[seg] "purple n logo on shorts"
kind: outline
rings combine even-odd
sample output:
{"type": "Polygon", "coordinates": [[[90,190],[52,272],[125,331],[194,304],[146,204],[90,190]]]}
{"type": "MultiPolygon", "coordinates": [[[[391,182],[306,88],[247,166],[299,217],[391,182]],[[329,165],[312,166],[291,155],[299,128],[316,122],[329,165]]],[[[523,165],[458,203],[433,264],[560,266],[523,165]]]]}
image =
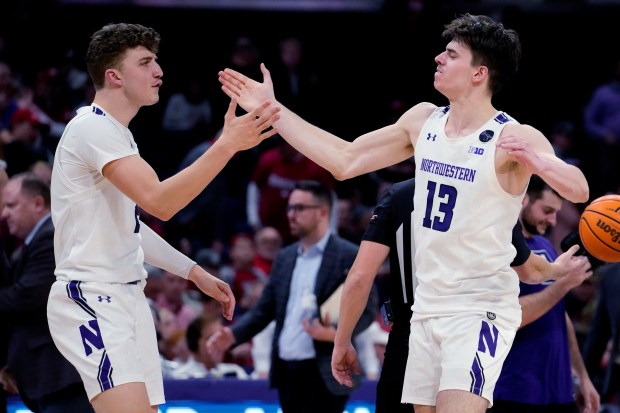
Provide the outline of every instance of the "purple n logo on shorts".
{"type": "Polygon", "coordinates": [[[88,325],[90,326],[90,329],[83,325],[79,326],[80,333],[86,356],[89,356],[93,351],[92,347],[86,343],[88,342],[93,345],[96,349],[100,350],[104,348],[104,344],[101,335],[97,320],[96,319],[88,321],[88,325]]]}
{"type": "Polygon", "coordinates": [[[484,321],[482,321],[481,331],[480,331],[478,351],[485,353],[488,347],[490,356],[494,357],[496,352],[498,339],[498,330],[493,324],[492,329],[492,333],[489,324],[484,321]]]}
{"type": "MultiPolygon", "coordinates": [[[[497,348],[499,333],[498,329],[494,326],[491,327],[487,322],[482,321],[482,324],[479,336],[478,352],[483,353],[487,353],[494,358],[497,348]]],[[[484,387],[485,379],[483,366],[478,353],[476,353],[472,365],[470,372],[471,381],[470,392],[474,394],[481,395],[484,387]]]]}

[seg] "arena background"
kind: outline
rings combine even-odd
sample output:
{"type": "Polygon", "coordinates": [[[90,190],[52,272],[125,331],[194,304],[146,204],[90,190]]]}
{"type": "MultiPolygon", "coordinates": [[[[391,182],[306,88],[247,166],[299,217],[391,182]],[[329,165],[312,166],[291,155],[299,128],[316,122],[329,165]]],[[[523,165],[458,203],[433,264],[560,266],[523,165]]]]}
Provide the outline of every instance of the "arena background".
{"type": "MultiPolygon", "coordinates": [[[[559,119],[573,119],[580,121],[582,108],[594,87],[610,77],[615,59],[620,53],[617,42],[620,2],[560,0],[483,1],[385,0],[108,0],[77,1],[26,0],[3,2],[0,30],[23,72],[28,73],[58,59],[69,47],[82,59],[91,33],[107,22],[134,22],[154,26],[162,35],[160,61],[165,72],[163,94],[173,91],[175,80],[187,73],[202,73],[211,83],[213,94],[222,94],[217,83],[217,71],[224,67],[233,40],[241,35],[250,35],[266,52],[263,59],[267,64],[274,59],[275,42],[287,34],[296,34],[305,41],[307,52],[322,72],[329,91],[323,107],[317,108],[316,118],[320,125],[349,138],[384,124],[384,117],[375,115],[382,112],[390,98],[399,97],[411,105],[425,99],[440,104],[443,98],[432,88],[434,57],[445,46],[440,37],[442,26],[458,13],[465,12],[490,14],[501,18],[507,27],[516,29],[521,35],[524,53],[521,68],[515,80],[495,97],[496,105],[520,120],[545,131],[559,119]],[[191,4],[203,7],[170,6],[191,4]]],[[[148,108],[137,116],[148,116],[148,108]]]]}

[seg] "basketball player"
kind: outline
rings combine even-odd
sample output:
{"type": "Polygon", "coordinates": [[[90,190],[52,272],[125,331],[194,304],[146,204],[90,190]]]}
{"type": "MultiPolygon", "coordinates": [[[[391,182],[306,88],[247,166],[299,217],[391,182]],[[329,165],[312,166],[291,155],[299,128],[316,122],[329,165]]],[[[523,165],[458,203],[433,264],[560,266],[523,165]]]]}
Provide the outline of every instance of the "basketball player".
{"type": "Polygon", "coordinates": [[[191,165],[171,178],[160,182],[155,172],[141,157],[128,125],[141,107],[156,104],[164,73],[156,60],[160,37],[153,29],[134,24],[106,25],[93,35],[87,53],[87,66],[96,90],[93,104],[80,109],[67,126],[57,148],[51,183],[52,216],[55,227],[56,280],[51,290],[48,302],[48,320],[54,341],[61,352],[77,369],[81,376],[91,403],[98,413],[157,412],[157,405],[164,403],[163,382],[153,321],[143,290],[145,278],[144,262],[191,280],[204,292],[221,302],[224,314],[229,320],[232,316],[235,302],[229,285],[213,276],[168,244],[139,219],[140,208],[163,220],[167,220],[200,193],[236,152],[254,146],[264,139],[274,134],[274,130],[264,132],[277,118],[278,109],[267,102],[244,116],[235,117],[236,102],[232,100],[225,116],[223,133],[210,149],[191,165]]]}
{"type": "MultiPolygon", "coordinates": [[[[600,397],[591,381],[583,361],[572,321],[566,312],[564,298],[567,293],[592,275],[592,271],[582,274],[573,274],[555,281],[548,280],[535,284],[520,283],[520,301],[522,312],[522,322],[498,380],[494,394],[495,404],[489,413],[516,413],[520,412],[537,413],[595,413],[599,411],[600,397]],[[575,396],[576,390],[583,402],[583,409],[579,409],[575,396]]],[[[523,234],[529,248],[552,263],[558,256],[551,242],[544,235],[557,223],[557,215],[562,207],[562,198],[535,174],[530,180],[520,216],[523,234]]]]}
{"type": "MultiPolygon", "coordinates": [[[[582,171],[558,158],[546,137],[534,127],[521,124],[492,105],[492,96],[517,69],[521,54],[521,46],[517,33],[488,17],[465,14],[448,23],[443,33],[448,46],[436,57],[435,88],[449,100],[449,106],[438,107],[430,103],[421,103],[408,110],[395,123],[363,135],[349,142],[310,124],[277,102],[282,109],[281,117],[275,124],[281,136],[293,146],[341,180],[350,178],[395,164],[415,155],[417,190],[414,197],[413,221],[418,285],[413,309],[410,349],[402,401],[415,404],[416,413],[483,413],[492,403],[494,386],[519,324],[521,316],[518,300],[518,280],[510,266],[514,251],[510,244],[511,230],[516,222],[528,180],[533,173],[538,174],[565,198],[573,202],[586,202],[590,193],[582,171]]],[[[219,72],[223,90],[246,110],[252,110],[262,101],[275,98],[269,71],[262,64],[263,82],[259,83],[231,69],[219,72]]]]}
{"type": "MultiPolygon", "coordinates": [[[[383,304],[384,321],[392,323],[377,389],[375,413],[411,413],[411,405],[401,403],[401,398],[408,354],[411,308],[417,283],[413,258],[414,250],[411,235],[411,220],[415,180],[411,179],[393,185],[383,194],[374,210],[354,263],[346,279],[343,293],[347,300],[341,303],[336,335],[338,342],[347,344],[333,349],[332,372],[339,382],[348,386],[352,384],[351,373],[360,374],[357,353],[351,342],[352,332],[365,306],[376,275],[389,253],[389,301],[383,304]]],[[[521,227],[518,223],[513,229],[512,243],[516,249],[516,256],[511,264],[522,279],[532,282],[557,278],[578,277],[591,273],[587,257],[572,257],[579,249],[578,245],[572,247],[552,264],[529,250],[521,231],[521,227]]]]}

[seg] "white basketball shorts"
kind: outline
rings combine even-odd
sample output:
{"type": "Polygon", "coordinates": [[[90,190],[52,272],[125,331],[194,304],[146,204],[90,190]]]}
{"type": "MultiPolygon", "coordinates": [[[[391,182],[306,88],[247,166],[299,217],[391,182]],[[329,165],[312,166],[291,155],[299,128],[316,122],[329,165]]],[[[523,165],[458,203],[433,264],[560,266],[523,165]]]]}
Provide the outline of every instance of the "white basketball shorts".
{"type": "Polygon", "coordinates": [[[83,381],[88,396],[91,400],[100,393],[119,385],[132,382],[145,382],[151,406],[165,403],[161,366],[153,317],[143,291],[144,280],[135,284],[104,283],[56,280],[51,288],[47,308],[49,326],[54,342],[61,353],[75,366],[83,381]]]}
{"type": "Polygon", "coordinates": [[[466,314],[428,318],[412,321],[409,343],[409,352],[401,402],[406,403],[435,406],[438,392],[444,390],[462,390],[481,396],[489,401],[489,408],[493,403],[493,392],[504,362],[512,345],[517,328],[508,328],[498,321],[493,313],[484,314],[466,314]]]}

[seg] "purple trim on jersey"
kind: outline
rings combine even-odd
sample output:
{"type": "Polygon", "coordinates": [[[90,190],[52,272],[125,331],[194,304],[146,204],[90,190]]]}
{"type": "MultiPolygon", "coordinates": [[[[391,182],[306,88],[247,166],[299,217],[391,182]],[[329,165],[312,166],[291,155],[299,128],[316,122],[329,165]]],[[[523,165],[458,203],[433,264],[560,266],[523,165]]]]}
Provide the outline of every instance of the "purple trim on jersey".
{"type": "Polygon", "coordinates": [[[500,112],[494,119],[497,123],[502,124],[508,123],[510,120],[510,119],[504,112],[500,112]]]}
{"type": "Polygon", "coordinates": [[[98,380],[101,390],[104,391],[114,387],[112,379],[112,373],[113,369],[106,351],[104,349],[102,356],[99,366],[98,376],[98,380]]]}
{"type": "Polygon", "coordinates": [[[470,388],[470,392],[477,395],[481,395],[483,390],[485,381],[484,372],[481,362],[477,353],[476,352],[472,365],[470,372],[470,376],[472,380],[470,388]]]}
{"type": "Polygon", "coordinates": [[[94,310],[88,306],[86,300],[83,296],[80,287],[80,281],[70,281],[66,286],[68,296],[85,311],[94,318],[97,318],[94,310]]]}

